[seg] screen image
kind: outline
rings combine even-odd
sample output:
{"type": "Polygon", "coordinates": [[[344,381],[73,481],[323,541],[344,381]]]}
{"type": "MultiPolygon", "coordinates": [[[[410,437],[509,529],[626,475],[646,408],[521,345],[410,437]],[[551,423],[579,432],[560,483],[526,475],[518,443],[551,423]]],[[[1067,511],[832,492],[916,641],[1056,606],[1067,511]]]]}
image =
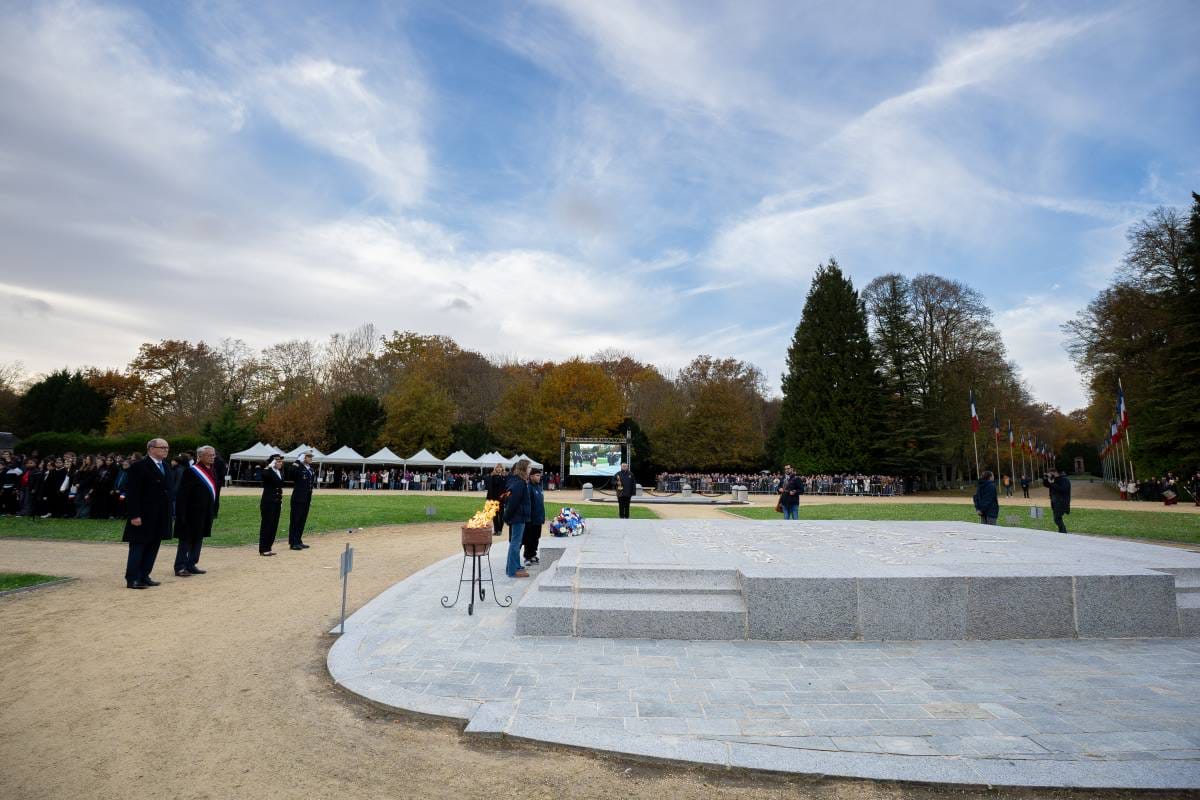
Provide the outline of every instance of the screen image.
{"type": "Polygon", "coordinates": [[[569,443],[569,474],[573,476],[612,476],[619,472],[623,456],[623,445],[617,444],[569,443]]]}

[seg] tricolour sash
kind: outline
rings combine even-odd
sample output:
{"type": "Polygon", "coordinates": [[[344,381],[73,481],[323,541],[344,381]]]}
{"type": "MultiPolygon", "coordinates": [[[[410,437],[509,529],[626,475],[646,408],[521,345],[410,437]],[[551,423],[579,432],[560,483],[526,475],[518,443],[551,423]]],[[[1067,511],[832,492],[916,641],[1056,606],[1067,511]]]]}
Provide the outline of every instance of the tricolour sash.
{"type": "Polygon", "coordinates": [[[199,468],[197,464],[191,463],[190,468],[202,481],[207,488],[209,488],[211,494],[214,501],[215,502],[217,494],[215,485],[205,472],[199,468]]]}

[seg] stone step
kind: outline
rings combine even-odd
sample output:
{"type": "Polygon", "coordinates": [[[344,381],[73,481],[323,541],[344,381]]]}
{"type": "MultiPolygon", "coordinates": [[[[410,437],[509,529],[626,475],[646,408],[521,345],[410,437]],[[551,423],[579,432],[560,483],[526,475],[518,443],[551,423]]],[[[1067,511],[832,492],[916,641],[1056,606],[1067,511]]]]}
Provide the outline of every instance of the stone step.
{"type": "Polygon", "coordinates": [[[705,640],[726,640],[746,638],[746,606],[741,594],[671,594],[634,592],[579,595],[574,620],[574,635],[582,637],[705,640]]]}
{"type": "Polygon", "coordinates": [[[1200,581],[1182,580],[1177,576],[1175,586],[1177,594],[1200,593],[1200,581]]]}
{"type": "Polygon", "coordinates": [[[548,591],[571,592],[623,593],[631,592],[698,594],[741,594],[740,580],[735,570],[682,569],[660,568],[627,568],[591,567],[569,568],[559,567],[539,582],[539,588],[548,591]]]}
{"type": "Polygon", "coordinates": [[[1185,593],[1177,596],[1177,603],[1179,614],[1181,632],[1184,637],[1200,637],[1200,593],[1185,593]]]}

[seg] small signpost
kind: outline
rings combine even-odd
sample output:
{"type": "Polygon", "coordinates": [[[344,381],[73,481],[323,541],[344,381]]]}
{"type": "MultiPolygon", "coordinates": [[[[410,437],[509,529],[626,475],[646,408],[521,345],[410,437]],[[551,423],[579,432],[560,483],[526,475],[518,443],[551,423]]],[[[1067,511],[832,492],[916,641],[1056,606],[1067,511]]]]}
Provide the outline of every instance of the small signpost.
{"type": "Polygon", "coordinates": [[[348,576],[353,567],[353,549],[348,542],[346,548],[340,556],[340,574],[343,584],[341,610],[340,633],[344,633],[346,602],[347,594],[348,576]]]}
{"type": "Polygon", "coordinates": [[[425,512],[426,516],[431,518],[437,516],[437,511],[436,507],[432,506],[425,506],[425,512]]]}
{"type": "Polygon", "coordinates": [[[1030,517],[1034,519],[1040,519],[1044,518],[1044,510],[1040,507],[1035,506],[1030,508],[1030,517]]]}

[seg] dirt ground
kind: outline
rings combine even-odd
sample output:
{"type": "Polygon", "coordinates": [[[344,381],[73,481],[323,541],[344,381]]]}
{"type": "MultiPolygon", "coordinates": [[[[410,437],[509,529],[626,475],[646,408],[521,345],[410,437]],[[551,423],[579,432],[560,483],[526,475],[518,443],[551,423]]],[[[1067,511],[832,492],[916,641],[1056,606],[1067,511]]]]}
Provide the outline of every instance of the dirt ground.
{"type": "MultiPolygon", "coordinates": [[[[252,547],[206,549],[200,563],[210,574],[180,580],[168,575],[173,551],[163,548],[155,573],[163,586],[132,592],[123,586],[124,547],[118,544],[0,540],[0,570],[41,572],[78,578],[64,586],[0,597],[0,798],[384,798],[819,798],[1098,797],[1096,792],[998,792],[907,786],[858,781],[759,776],[641,763],[556,748],[463,737],[458,724],[383,712],[353,698],[333,685],[324,666],[339,605],[338,554],[348,540],[357,548],[348,606],[355,609],[396,581],[458,549],[455,526],[436,524],[309,537],[312,549],[260,559],[252,547]]],[[[461,613],[441,610],[431,597],[430,613],[461,613]]]]}

